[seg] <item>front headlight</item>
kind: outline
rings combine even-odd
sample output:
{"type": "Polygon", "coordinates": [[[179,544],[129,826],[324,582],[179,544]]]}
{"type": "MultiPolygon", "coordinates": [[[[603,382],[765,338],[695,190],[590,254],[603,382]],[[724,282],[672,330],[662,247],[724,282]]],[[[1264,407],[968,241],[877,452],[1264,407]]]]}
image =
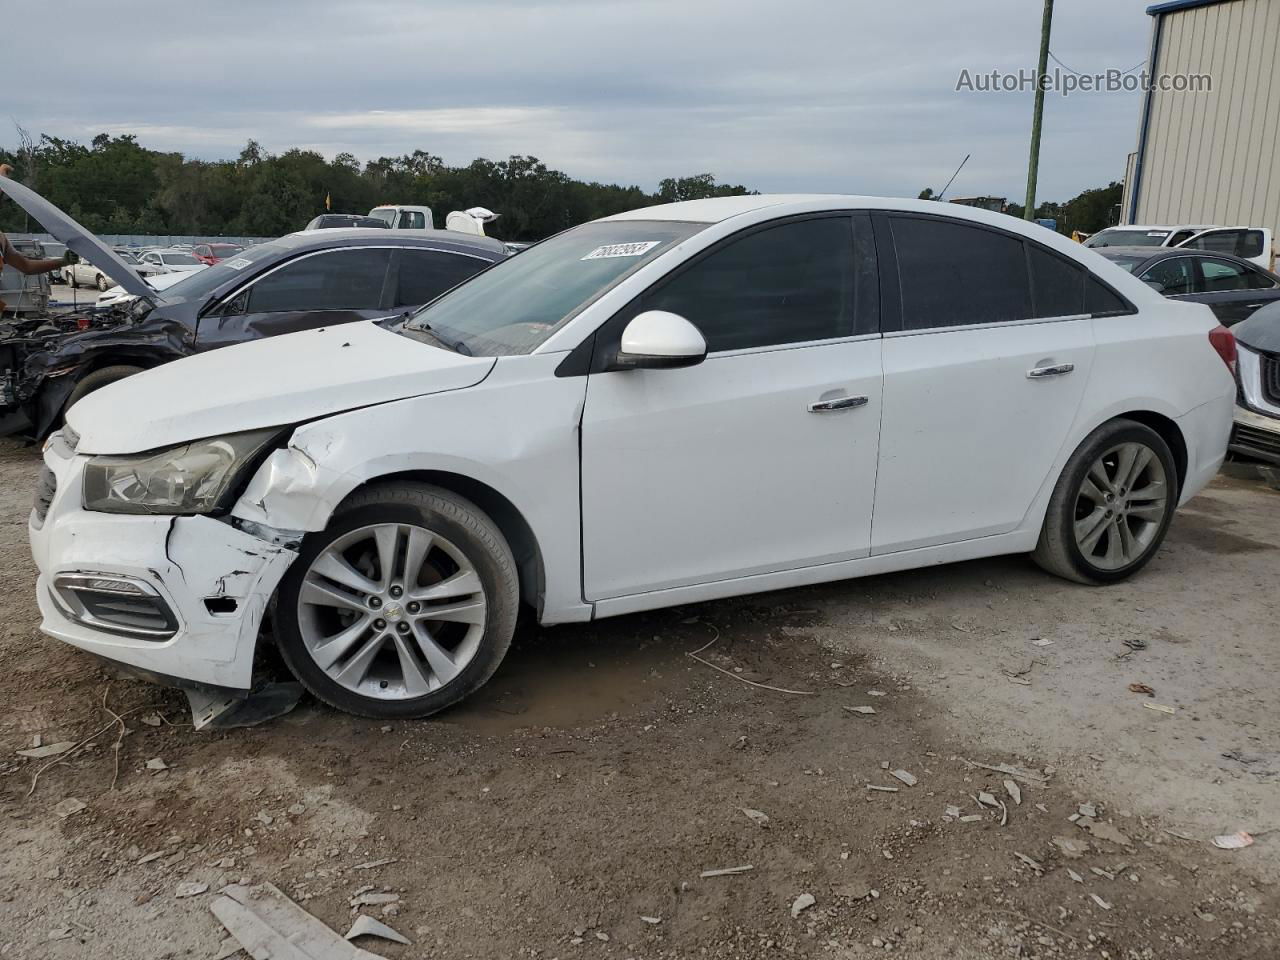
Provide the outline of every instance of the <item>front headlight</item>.
{"type": "Polygon", "coordinates": [[[115,513],[180,515],[209,513],[216,509],[237,480],[269,443],[280,434],[280,427],[200,440],[155,453],[129,456],[97,456],[90,458],[83,475],[83,505],[86,510],[115,513]]]}

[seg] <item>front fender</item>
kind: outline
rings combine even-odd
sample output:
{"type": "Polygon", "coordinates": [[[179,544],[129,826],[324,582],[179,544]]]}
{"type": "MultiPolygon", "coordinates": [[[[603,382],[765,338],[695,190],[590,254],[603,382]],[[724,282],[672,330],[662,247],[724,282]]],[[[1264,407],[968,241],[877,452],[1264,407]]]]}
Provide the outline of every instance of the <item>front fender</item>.
{"type": "Polygon", "coordinates": [[[475,386],[385,403],[328,417],[296,428],[286,448],[273,452],[256,472],[232,510],[233,516],[280,530],[313,532],[324,529],[340,503],[356,489],[380,478],[417,472],[440,472],[458,475],[491,488],[513,505],[534,535],[546,571],[543,622],[582,618],[581,573],[578,435],[586,389],[586,377],[559,378],[553,374],[563,354],[502,357],[486,379],[475,386]]]}

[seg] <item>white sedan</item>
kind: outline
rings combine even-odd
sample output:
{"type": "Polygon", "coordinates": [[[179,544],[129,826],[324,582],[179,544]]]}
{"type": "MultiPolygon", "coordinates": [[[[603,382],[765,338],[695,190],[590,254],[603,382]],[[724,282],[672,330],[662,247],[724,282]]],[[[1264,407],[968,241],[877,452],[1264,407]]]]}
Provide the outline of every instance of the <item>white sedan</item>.
{"type": "Polygon", "coordinates": [[[157,273],[194,272],[208,266],[199,260],[189,251],[173,249],[146,250],[138,256],[142,264],[156,269],[157,273]]]}
{"type": "Polygon", "coordinates": [[[199,354],[108,386],[75,406],[50,445],[30,529],[45,633],[163,679],[245,694],[265,618],[291,671],[322,701],[378,718],[425,716],[457,702],[491,677],[509,647],[522,604],[547,625],[1002,554],[1029,554],[1046,570],[1085,584],[1110,584],[1134,574],[1154,557],[1178,506],[1204,487],[1223,461],[1232,420],[1234,341],[1204,306],[1172,303],[1100,256],[1036,225],[968,207],[880,198],[746,195],[637,210],[573,228],[483,272],[408,318],[342,325],[199,354]]]}
{"type": "MultiPolygon", "coordinates": [[[[187,278],[193,270],[151,275],[143,277],[146,284],[158,292],[162,292],[187,278]]],[[[136,299],[134,295],[127,292],[123,287],[117,285],[110,287],[100,294],[96,302],[99,307],[109,306],[126,302],[136,299]]],[[[202,264],[200,269],[207,269],[207,265],[202,264]]]]}

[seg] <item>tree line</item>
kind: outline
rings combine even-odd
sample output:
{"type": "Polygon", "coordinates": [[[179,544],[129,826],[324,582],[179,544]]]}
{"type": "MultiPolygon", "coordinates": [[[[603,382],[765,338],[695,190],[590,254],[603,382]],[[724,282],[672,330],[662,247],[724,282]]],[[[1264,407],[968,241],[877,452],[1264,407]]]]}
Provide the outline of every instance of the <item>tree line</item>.
{"type": "MultiPolygon", "coordinates": [[[[485,232],[505,240],[537,240],[582,222],[656,203],[755,193],[744,186],[719,183],[711,173],[662,179],[655,194],[634,186],[581,181],[550,168],[535,157],[517,155],[498,161],[479,158],[464,166],[449,166],[439,157],[422,150],[363,163],[347,152],[328,160],[315,151],[292,149],[276,155],[251,140],[234,160],[202,160],[146,148],[132,135],[97,135],[88,145],[47,135],[34,139],[19,126],[17,148],[0,148],[0,161],[14,165],[14,177],[36,190],[94,233],[121,234],[235,236],[277,236],[299,229],[329,205],[333,212],[362,214],[383,203],[421,204],[431,207],[441,227],[448,211],[482,205],[502,215],[485,232]]],[[[1115,223],[1122,187],[1116,183],[1084,191],[1065,203],[1042,202],[1036,217],[1056,219],[1058,232],[1093,232],[1115,223]]],[[[1,203],[0,230],[15,232],[40,231],[15,204],[1,203]]],[[[1005,212],[1021,217],[1022,207],[1011,202],[1005,212]]],[[[932,190],[924,190],[921,199],[932,199],[932,190]]]]}
{"type": "MultiPolygon", "coordinates": [[[[1034,219],[1055,219],[1057,232],[1070,236],[1075,231],[1091,234],[1118,223],[1123,190],[1122,183],[1113,181],[1105,187],[1087,189],[1066,202],[1042,201],[1035,209],[1034,219]]],[[[1023,216],[1025,205],[1012,202],[1006,204],[1004,212],[1019,219],[1023,216]]],[[[927,188],[918,195],[919,199],[936,199],[932,188],[927,188]]]]}
{"type": "MultiPolygon", "coordinates": [[[[251,140],[234,160],[202,160],[146,148],[132,135],[96,135],[89,145],[46,135],[35,139],[19,128],[17,149],[0,149],[0,161],[14,165],[13,176],[51,201],[91,231],[110,234],[276,236],[300,229],[329,205],[333,212],[364,214],[379,204],[418,204],[430,206],[440,227],[448,211],[483,206],[502,215],[485,232],[505,240],[537,240],[582,222],[655,203],[752,193],[744,186],[718,183],[711,173],[663,179],[653,195],[636,186],[581,181],[550,168],[533,156],[512,156],[505,160],[476,159],[466,166],[449,166],[440,158],[419,149],[399,157],[383,157],[363,164],[348,152],[328,160],[314,151],[294,149],[273,155],[251,140]]],[[[0,231],[40,231],[15,204],[0,203],[0,231]]]]}

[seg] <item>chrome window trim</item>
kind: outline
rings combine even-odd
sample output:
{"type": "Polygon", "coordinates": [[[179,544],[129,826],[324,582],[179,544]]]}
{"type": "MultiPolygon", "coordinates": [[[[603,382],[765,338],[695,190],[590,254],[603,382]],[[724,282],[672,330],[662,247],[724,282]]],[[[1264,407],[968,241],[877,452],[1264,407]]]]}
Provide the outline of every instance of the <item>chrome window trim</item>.
{"type": "Polygon", "coordinates": [[[1006,328],[1013,326],[1024,326],[1094,319],[1094,313],[1084,313],[1084,314],[1005,321],[996,321],[979,324],[940,326],[928,328],[884,332],[884,338],[895,338],[944,333],[975,331],[1006,328]]]}
{"type": "Polygon", "coordinates": [[[878,332],[816,340],[771,344],[720,351],[710,352],[706,355],[707,360],[751,355],[848,343],[869,341],[882,339],[882,335],[878,332]]]}

